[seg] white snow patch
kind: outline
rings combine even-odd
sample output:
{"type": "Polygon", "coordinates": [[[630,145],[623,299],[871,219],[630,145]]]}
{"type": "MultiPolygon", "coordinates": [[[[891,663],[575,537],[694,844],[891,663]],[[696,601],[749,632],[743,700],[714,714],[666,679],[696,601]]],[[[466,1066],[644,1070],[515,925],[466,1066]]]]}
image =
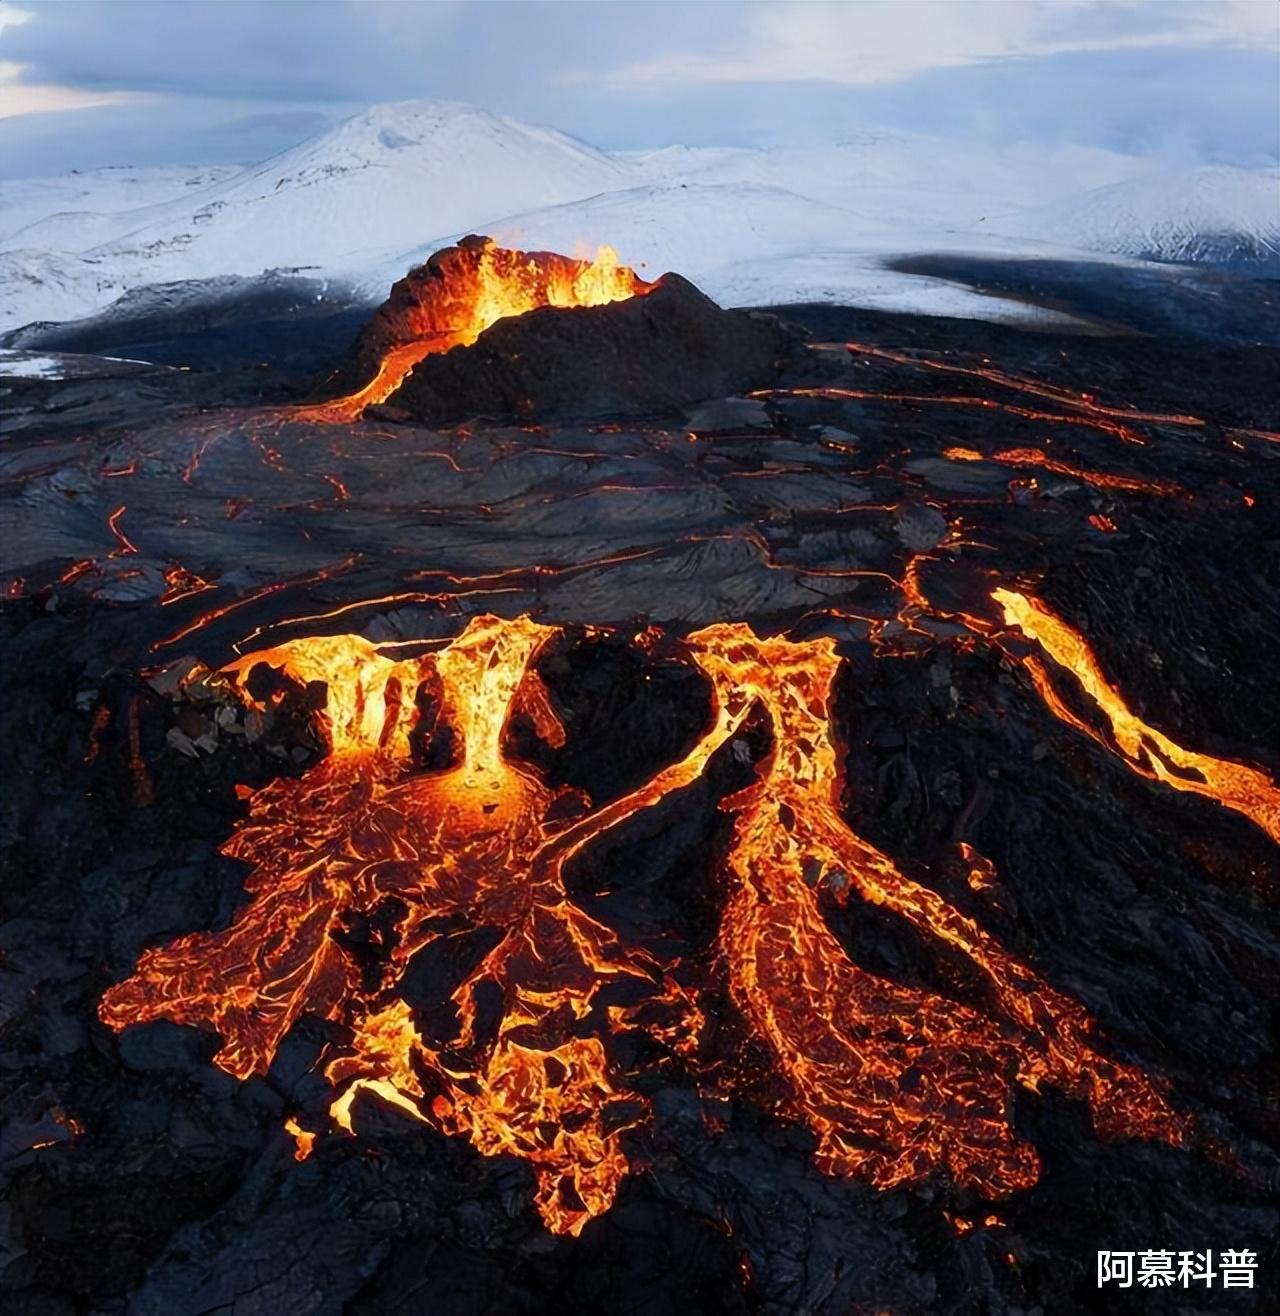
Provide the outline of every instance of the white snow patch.
{"type": "Polygon", "coordinates": [[[1013,300],[984,295],[965,285],[930,276],[902,273],[885,266],[883,254],[867,251],[817,251],[789,257],[740,262],[705,274],[699,284],[717,301],[726,306],[757,306],[820,303],[847,305],[918,315],[931,315],[1066,328],[1080,323],[1076,317],[1013,300]]]}
{"type": "Polygon", "coordinates": [[[64,377],[62,373],[63,363],[58,356],[16,351],[0,350],[0,377],[58,379],[64,377]]]}
{"type": "Polygon", "coordinates": [[[127,374],[166,368],[134,359],[74,353],[42,353],[0,348],[0,378],[22,378],[58,380],[127,374]]]}

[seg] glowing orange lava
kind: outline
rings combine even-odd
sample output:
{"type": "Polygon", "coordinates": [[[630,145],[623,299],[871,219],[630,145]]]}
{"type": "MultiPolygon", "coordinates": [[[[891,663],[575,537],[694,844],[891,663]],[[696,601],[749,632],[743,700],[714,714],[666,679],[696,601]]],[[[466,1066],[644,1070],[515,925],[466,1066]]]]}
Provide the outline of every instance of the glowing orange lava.
{"type": "Polygon", "coordinates": [[[912,405],[964,406],[1005,413],[1022,419],[1059,425],[1090,428],[1109,434],[1136,445],[1145,444],[1146,440],[1131,427],[1091,411],[1076,415],[1051,412],[969,394],[953,394],[949,395],[853,389],[835,386],[810,386],[785,389],[760,389],[747,395],[754,398],[802,397],[833,400],[865,401],[912,405]]]}
{"type": "Polygon", "coordinates": [[[769,718],[775,743],[756,784],[721,805],[736,814],[733,837],[724,861],[733,883],[719,939],[735,1002],[774,1054],[792,1113],[806,1122],[819,1138],[818,1163],[830,1173],[858,1173],[881,1188],[922,1180],[938,1169],[989,1197],[1031,1185],[1038,1176],[1038,1156],[1013,1133],[1011,1077],[1032,1090],[1049,1084],[1087,1101],[1103,1136],[1144,1136],[1182,1142],[1187,1127],[1141,1070],[1105,1059],[1092,1049],[1093,1021],[1075,1001],[1056,991],[933,891],[911,880],[885,855],[851,831],[838,809],[843,786],[831,727],[830,694],[839,663],[830,638],[801,643],[756,637],[745,625],[718,625],[689,637],[696,663],[709,675],[722,708],[755,703],[769,718]],[[852,963],[822,915],[818,894],[825,888],[838,900],[859,899],[891,910],[927,936],[966,956],[987,978],[996,1007],[990,1015],[936,994],[877,977],[852,963]]]}
{"type": "MultiPolygon", "coordinates": [[[[1028,376],[1015,374],[993,366],[987,361],[979,365],[966,365],[953,361],[943,361],[864,343],[848,342],[844,345],[853,354],[873,357],[919,369],[979,379],[1010,390],[1041,397],[1092,417],[1179,427],[1204,427],[1203,418],[1184,413],[1145,412],[1132,408],[1099,403],[1093,394],[1056,385],[1028,376]]],[[[1144,440],[1126,426],[1099,425],[1129,442],[1141,444],[1144,440]]]]}
{"type": "Polygon", "coordinates": [[[1185,496],[1183,490],[1173,482],[1089,471],[1052,457],[1041,449],[1025,447],[999,450],[989,456],[973,449],[953,446],[943,450],[942,456],[950,460],[969,462],[985,461],[1018,467],[1025,466],[1038,466],[1060,475],[1086,483],[1094,487],[1112,489],[1123,492],[1144,493],[1159,496],[1185,496]]]}
{"type": "MultiPolygon", "coordinates": [[[[216,1030],[223,1040],[215,1063],[240,1078],[266,1072],[284,1035],[303,1012],[342,1022],[349,1035],[324,1058],[334,1125],[355,1133],[361,1100],[378,1099],[443,1132],[467,1137],[483,1155],[518,1155],[535,1170],[537,1207],[551,1230],[572,1234],[610,1206],[629,1167],[622,1135],[648,1112],[613,1059],[611,1037],[639,1027],[696,1069],[709,1059],[718,1085],[737,1090],[732,1068],[701,1053],[702,1009],[680,966],[624,941],[568,898],[564,865],[606,832],[702,777],[712,757],[753,719],[766,721],[773,743],[751,787],[721,801],[734,826],[718,863],[726,890],[718,936],[720,968],[740,1017],[773,1058],[780,1111],[814,1130],[820,1167],[887,1187],[943,1173],[989,1197],[1034,1183],[1039,1157],[1012,1129],[1012,1086],[1054,1086],[1088,1103],[1100,1134],[1184,1140],[1188,1128],[1152,1079],[1097,1052],[1087,1012],[1009,954],[976,923],[856,834],[840,812],[843,781],[830,708],[839,661],[832,639],[760,638],[746,624],[722,623],[692,634],[679,648],[711,683],[713,720],[686,755],[630,793],[597,808],[556,809],[563,796],[507,750],[511,722],[519,715],[552,746],[565,735],[535,663],[558,630],[531,620],[478,617],[453,642],[419,657],[395,659],[354,635],[295,640],[235,661],[221,675],[244,702],[264,662],[296,684],[322,683],[327,692],[319,723],[330,752],[306,773],[248,792],[249,813],[222,850],[250,865],[246,901],[226,931],[190,934],[143,953],[133,975],[105,993],[99,1014],[115,1030],[159,1017],[216,1030]],[[981,1006],[876,976],[853,963],[824,916],[822,897],[878,904],[972,964],[987,986],[981,1006]],[[427,1016],[406,995],[405,970],[422,949],[456,929],[487,930],[489,948],[442,1004],[431,1000],[427,1016]],[[378,966],[357,959],[343,938],[354,921],[377,927],[378,966]],[[447,768],[417,767],[414,744],[439,735],[451,749],[447,768]]],[[[967,850],[975,890],[995,880],[988,861],[967,850]]],[[[290,1118],[299,1159],[311,1153],[314,1135],[290,1118]]]]}
{"type": "Polygon", "coordinates": [[[302,1128],[294,1118],[290,1117],[285,1122],[285,1130],[295,1139],[295,1160],[302,1161],[307,1159],[313,1149],[316,1138],[315,1134],[302,1128]]]}
{"type": "Polygon", "coordinates": [[[109,557],[116,557],[128,555],[136,555],[138,551],[137,547],[132,543],[120,528],[120,522],[127,508],[122,504],[112,511],[107,518],[107,525],[116,543],[117,547],[110,552],[109,557]]]}
{"type": "Polygon", "coordinates": [[[1248,818],[1280,844],[1280,788],[1264,773],[1249,765],[1189,751],[1135,715],[1114,685],[1107,681],[1087,639],[1035,598],[1011,589],[997,588],[991,596],[1002,609],[1006,623],[1037,643],[1054,663],[1072,674],[1081,693],[1103,716],[1110,727],[1110,738],[1071,709],[1055,687],[1047,669],[1033,653],[1020,659],[1042,698],[1056,717],[1087,735],[1109,751],[1120,755],[1133,771],[1181,791],[1205,796],[1248,818]]]}
{"type": "Polygon", "coordinates": [[[392,346],[384,354],[374,377],[364,386],[346,397],[298,410],[303,418],[329,423],[347,423],[357,420],[368,406],[386,401],[424,357],[474,343],[481,333],[502,318],[521,315],[541,307],[571,308],[597,306],[645,294],[654,286],[620,263],[614,249],[602,245],[593,260],[581,260],[548,253],[528,253],[501,248],[486,238],[484,245],[474,249],[474,259],[455,259],[448,264],[446,274],[429,286],[429,295],[415,305],[407,316],[404,328],[410,339],[392,346]]]}

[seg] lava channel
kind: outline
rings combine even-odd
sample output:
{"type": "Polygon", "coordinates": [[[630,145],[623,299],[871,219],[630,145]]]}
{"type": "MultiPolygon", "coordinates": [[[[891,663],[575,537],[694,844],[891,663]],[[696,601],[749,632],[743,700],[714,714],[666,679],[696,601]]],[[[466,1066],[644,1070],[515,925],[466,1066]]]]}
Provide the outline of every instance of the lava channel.
{"type": "MultiPolygon", "coordinates": [[[[1051,1085],[1087,1103],[1100,1135],[1185,1140],[1189,1124],[1168,1105],[1161,1082],[1096,1050],[1093,1020],[968,918],[853,832],[839,810],[844,781],[832,725],[832,688],[840,663],[833,641],[758,637],[746,624],[715,624],[677,646],[711,683],[713,718],[691,749],[632,792],[597,808],[552,789],[531,766],[508,756],[511,719],[522,713],[545,743],[563,744],[564,732],[534,663],[559,630],[530,620],[481,616],[435,653],[395,660],[354,635],[300,639],[238,659],[221,676],[243,701],[263,708],[256,677],[265,663],[298,684],[323,683],[327,755],[298,779],[282,778],[248,794],[248,815],[222,849],[250,866],[246,901],[226,931],[193,933],[143,953],[132,976],[107,991],[99,1015],[115,1031],[159,1017],[216,1031],[223,1040],[214,1062],[239,1079],[266,1073],[287,1030],[305,1012],[343,1025],[323,1058],[333,1124],[354,1134],[362,1095],[383,1101],[444,1133],[466,1137],[483,1155],[514,1154],[533,1168],[536,1205],[551,1231],[574,1234],[611,1205],[630,1167],[622,1135],[647,1117],[647,1105],[612,1058],[613,1034],[641,1026],[704,1079],[748,1095],[702,1034],[701,993],[727,989],[742,1020],[772,1058],[781,1112],[814,1130],[819,1167],[888,1187],[942,1174],[991,1198],[1028,1186],[1038,1177],[1038,1153],[1013,1132],[1013,1088],[1051,1085]],[[566,894],[564,864],[608,831],[702,777],[714,753],[762,716],[773,737],[754,784],[721,802],[734,823],[717,865],[724,896],[717,936],[719,971],[665,962],[585,913],[566,894]],[[854,964],[822,915],[820,892],[881,906],[975,966],[988,985],[981,1007],[879,977],[854,964]],[[405,970],[424,947],[457,932],[485,934],[488,947],[445,1002],[411,1003],[405,970]],[[414,759],[425,738],[449,748],[449,766],[426,770],[414,759]],[[356,955],[349,932],[362,925],[376,954],[356,955]]],[[[299,1156],[309,1153],[314,1132],[290,1116],[299,1156]]]]}
{"type": "Polygon", "coordinates": [[[991,596],[1002,609],[1006,624],[1036,643],[1058,668],[1070,673],[1082,694],[1103,715],[1110,729],[1111,738],[1076,714],[1056,690],[1046,665],[1032,652],[1016,655],[1051,712],[1063,722],[1088,736],[1110,753],[1117,754],[1134,772],[1180,791],[1204,796],[1247,818],[1280,845],[1280,788],[1263,771],[1248,764],[1218,758],[1184,748],[1132,712],[1120,692],[1107,680],[1086,638],[1034,597],[1008,588],[997,588],[991,596]]]}

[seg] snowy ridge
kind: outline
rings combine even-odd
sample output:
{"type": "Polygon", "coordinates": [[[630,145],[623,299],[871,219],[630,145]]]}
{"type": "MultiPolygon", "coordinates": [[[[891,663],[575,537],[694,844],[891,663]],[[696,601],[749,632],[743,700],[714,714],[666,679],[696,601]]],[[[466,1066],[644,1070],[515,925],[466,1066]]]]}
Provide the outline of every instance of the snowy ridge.
{"type": "Polygon", "coordinates": [[[240,166],[215,165],[211,166],[167,166],[147,168],[116,166],[77,171],[54,177],[0,181],[0,249],[10,245],[40,245],[34,242],[14,243],[14,235],[57,214],[90,213],[99,216],[118,214],[165,201],[220,183],[242,171],[240,166]]]}
{"type": "Polygon", "coordinates": [[[604,242],[651,275],[675,268],[730,303],[820,296],[885,305],[921,280],[884,271],[885,258],[925,251],[961,250],[1010,255],[1153,257],[1166,260],[1269,260],[1280,248],[1280,172],[1219,167],[1160,173],[1142,159],[1086,147],[1031,147],[984,153],[915,134],[870,129],[825,146],[774,148],[671,147],[610,155],[564,134],[456,103],[427,101],[377,106],[261,164],[242,169],[97,170],[62,178],[0,184],[0,331],[36,320],[66,320],[95,314],[136,288],[291,268],[360,287],[374,301],[412,264],[460,233],[483,230],[512,245],[585,252],[604,242]]]}
{"type": "Polygon", "coordinates": [[[0,256],[0,329],[35,319],[59,319],[100,310],[127,289],[153,283],[231,274],[253,274],[278,266],[347,267],[351,254],[374,245],[409,247],[428,235],[482,223],[496,214],[554,204],[627,185],[632,179],[625,165],[565,135],[450,103],[418,102],[376,107],[285,153],[183,196],[138,209],[111,213],[46,216],[11,236],[0,256]]]}
{"type": "Polygon", "coordinates": [[[1280,260],[1280,169],[1245,169],[1228,166],[1209,166],[1187,171],[1153,174],[1093,190],[1065,204],[1016,213],[992,220],[993,229],[1018,235],[1038,237],[1089,250],[1124,254],[1146,259],[1180,262],[1212,262],[1280,260]]]}
{"type": "Polygon", "coordinates": [[[627,156],[636,168],[653,178],[705,183],[753,183],[781,188],[879,218],[881,224],[908,225],[908,231],[962,229],[981,224],[990,214],[1024,207],[1029,196],[1057,203],[1088,189],[1135,177],[1149,169],[1144,161],[1109,151],[1071,146],[1048,148],[1017,147],[989,153],[963,148],[952,142],[906,132],[872,130],[831,143],[808,147],[750,148],[673,148],[627,156]]]}

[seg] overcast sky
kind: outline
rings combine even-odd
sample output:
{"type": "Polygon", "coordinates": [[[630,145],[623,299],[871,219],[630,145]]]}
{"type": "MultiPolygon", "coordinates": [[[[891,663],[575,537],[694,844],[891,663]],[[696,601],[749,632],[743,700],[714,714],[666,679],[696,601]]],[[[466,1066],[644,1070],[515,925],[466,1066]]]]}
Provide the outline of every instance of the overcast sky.
{"type": "Polygon", "coordinates": [[[254,161],[275,153],[373,102],[428,97],[464,100],[564,129],[605,148],[836,139],[879,125],[950,134],[989,143],[1067,141],[1129,151],[1242,163],[1274,163],[1280,156],[1280,4],[1275,0],[938,0],[666,0],[520,0],[309,0],[0,0],[0,177],[121,163],[254,161]]]}

